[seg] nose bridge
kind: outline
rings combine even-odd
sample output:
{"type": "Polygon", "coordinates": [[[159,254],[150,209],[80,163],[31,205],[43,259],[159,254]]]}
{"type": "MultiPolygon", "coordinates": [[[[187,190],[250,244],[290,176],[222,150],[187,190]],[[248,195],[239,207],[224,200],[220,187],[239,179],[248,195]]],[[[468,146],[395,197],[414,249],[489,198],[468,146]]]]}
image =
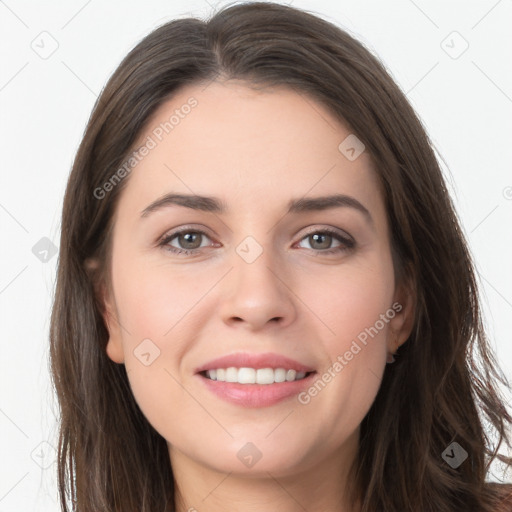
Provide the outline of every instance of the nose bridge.
{"type": "Polygon", "coordinates": [[[280,255],[276,251],[271,237],[265,234],[265,240],[260,243],[255,237],[250,235],[243,239],[238,245],[235,250],[237,256],[234,262],[235,267],[234,272],[237,283],[237,289],[246,285],[253,289],[251,292],[256,296],[260,294],[267,295],[268,298],[273,295],[282,295],[283,284],[278,277],[281,272],[282,262],[280,255]]]}
{"type": "Polygon", "coordinates": [[[241,320],[254,327],[265,325],[268,321],[278,319],[282,325],[293,320],[295,313],[295,307],[293,301],[293,296],[285,284],[287,279],[285,275],[283,260],[273,246],[272,237],[267,234],[258,236],[265,239],[261,243],[253,236],[246,236],[235,248],[235,253],[233,257],[233,269],[230,273],[230,280],[229,289],[223,300],[222,313],[225,321],[241,320]]]}

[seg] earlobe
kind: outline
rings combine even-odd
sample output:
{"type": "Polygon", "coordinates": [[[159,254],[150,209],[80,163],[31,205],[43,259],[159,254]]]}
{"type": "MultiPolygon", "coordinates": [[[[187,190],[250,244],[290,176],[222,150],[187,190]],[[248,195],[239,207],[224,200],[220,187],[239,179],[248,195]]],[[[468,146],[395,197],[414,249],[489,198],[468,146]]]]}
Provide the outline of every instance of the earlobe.
{"type": "Polygon", "coordinates": [[[123,364],[124,362],[124,354],[122,350],[117,344],[113,344],[112,340],[110,337],[107,343],[106,349],[106,353],[110,359],[114,362],[118,364],[123,364]]]}
{"type": "Polygon", "coordinates": [[[102,286],[101,296],[104,307],[103,310],[103,316],[109,335],[106,347],[106,353],[112,361],[119,364],[124,363],[124,354],[122,344],[121,328],[117,316],[117,309],[115,306],[114,302],[110,297],[110,293],[102,286]]]}
{"type": "Polygon", "coordinates": [[[106,347],[106,352],[109,358],[114,362],[120,364],[124,363],[124,354],[121,337],[121,331],[118,320],[112,314],[109,309],[107,309],[104,316],[109,334],[109,338],[106,347]]]}
{"type": "Polygon", "coordinates": [[[99,275],[100,266],[97,260],[86,260],[85,266],[93,283],[98,306],[100,310],[105,325],[109,334],[109,338],[106,345],[106,353],[112,361],[119,364],[124,363],[124,354],[122,346],[121,331],[120,325],[117,319],[117,310],[106,285],[99,275]]]}
{"type": "Polygon", "coordinates": [[[406,342],[410,335],[414,326],[416,298],[415,288],[410,281],[399,286],[393,305],[397,305],[395,309],[396,313],[394,317],[390,322],[390,335],[388,341],[388,352],[392,354],[402,345],[406,342]]]}

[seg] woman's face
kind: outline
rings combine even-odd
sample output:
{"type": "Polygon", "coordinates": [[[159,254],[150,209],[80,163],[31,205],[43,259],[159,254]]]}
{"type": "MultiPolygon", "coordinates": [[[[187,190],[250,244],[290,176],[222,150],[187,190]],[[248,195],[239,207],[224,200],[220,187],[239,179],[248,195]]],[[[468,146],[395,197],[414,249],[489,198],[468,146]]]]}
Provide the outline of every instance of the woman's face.
{"type": "MultiPolygon", "coordinates": [[[[388,353],[408,337],[410,311],[403,290],[396,288],[384,202],[369,155],[359,141],[322,106],[313,99],[284,88],[256,92],[240,82],[232,82],[188,86],[159,108],[139,138],[131,169],[116,175],[127,180],[116,211],[112,251],[112,294],[106,298],[110,337],[106,351],[112,360],[125,364],[133,394],[146,418],[168,442],[172,459],[186,459],[223,472],[284,475],[311,468],[327,459],[354,456],[359,425],[377,394],[388,353]]],[[[105,202],[116,180],[102,188],[105,202]]]]}

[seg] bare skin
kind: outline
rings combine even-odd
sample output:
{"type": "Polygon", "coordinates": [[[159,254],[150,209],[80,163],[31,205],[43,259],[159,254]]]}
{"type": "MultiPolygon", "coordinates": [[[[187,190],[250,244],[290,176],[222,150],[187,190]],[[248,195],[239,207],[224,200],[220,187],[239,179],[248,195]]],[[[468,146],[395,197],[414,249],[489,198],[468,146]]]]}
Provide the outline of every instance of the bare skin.
{"type": "Polygon", "coordinates": [[[332,511],[357,512],[358,506],[350,508],[344,486],[348,481],[348,469],[357,456],[359,426],[376,396],[388,355],[407,339],[411,329],[413,300],[409,289],[395,284],[388,222],[379,184],[367,151],[351,162],[337,147],[351,132],[314,100],[285,88],[255,92],[242,82],[229,82],[189,86],[159,108],[137,141],[139,146],[152,137],[157,143],[131,172],[116,209],[112,258],[112,292],[104,294],[110,337],[106,351],[113,361],[125,364],[134,396],[149,422],[167,441],[177,488],[176,505],[179,512],[192,511],[332,511]],[[281,354],[314,368],[318,379],[327,372],[332,376],[322,389],[305,394],[301,403],[296,394],[267,407],[247,407],[224,400],[211,392],[195,369],[211,360],[235,352],[281,354]],[[150,204],[170,193],[212,196],[225,203],[226,211],[222,213],[169,205],[141,214],[150,204]],[[364,206],[369,215],[350,205],[313,211],[287,213],[289,200],[333,195],[346,194],[364,206]],[[198,103],[160,142],[153,131],[193,96],[198,103]],[[385,315],[382,328],[354,353],[353,341],[385,315]],[[262,456],[251,468],[236,455],[250,442],[262,456]],[[174,234],[178,228],[195,235],[196,247],[191,254],[172,252],[192,247],[191,239],[177,236],[160,245],[163,236],[174,234]],[[139,346],[146,339],[145,349],[147,366],[141,362],[139,346]],[[241,256],[262,252],[250,263],[241,256]],[[334,236],[321,230],[334,229],[334,236]],[[314,232],[325,236],[313,239],[314,232]]]}

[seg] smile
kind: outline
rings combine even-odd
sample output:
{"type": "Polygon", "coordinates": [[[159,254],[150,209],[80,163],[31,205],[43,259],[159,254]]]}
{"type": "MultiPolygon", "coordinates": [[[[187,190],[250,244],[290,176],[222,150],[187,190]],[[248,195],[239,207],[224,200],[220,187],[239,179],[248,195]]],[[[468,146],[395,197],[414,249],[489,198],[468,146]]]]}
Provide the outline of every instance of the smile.
{"type": "Polygon", "coordinates": [[[293,369],[277,368],[261,368],[257,369],[248,367],[242,367],[240,368],[232,367],[222,368],[207,370],[203,372],[203,376],[211,380],[215,381],[244,384],[257,384],[268,385],[276,383],[280,383],[296,381],[304,379],[308,373],[303,371],[297,371],[293,369]]]}
{"type": "Polygon", "coordinates": [[[194,372],[207,393],[239,407],[254,408],[268,407],[296,396],[306,388],[311,385],[317,372],[314,368],[305,362],[301,362],[277,353],[257,353],[237,352],[213,359],[195,368],[194,372]]]}

